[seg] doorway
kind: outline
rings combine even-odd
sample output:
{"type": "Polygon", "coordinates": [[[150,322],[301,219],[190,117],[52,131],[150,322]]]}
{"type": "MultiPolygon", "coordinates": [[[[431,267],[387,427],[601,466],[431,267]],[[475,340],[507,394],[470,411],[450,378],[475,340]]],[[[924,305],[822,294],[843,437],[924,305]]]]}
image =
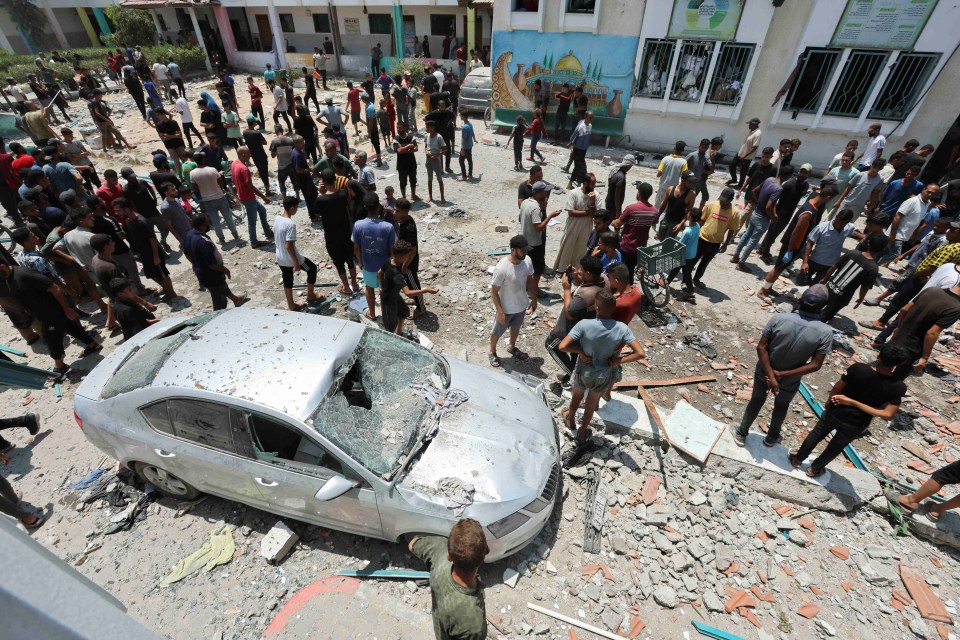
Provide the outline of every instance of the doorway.
{"type": "Polygon", "coordinates": [[[273,37],[270,23],[269,16],[265,14],[256,14],[256,21],[262,51],[271,51],[273,43],[273,37]]]}
{"type": "Polygon", "coordinates": [[[403,28],[404,57],[415,57],[418,40],[415,25],[415,20],[414,16],[408,16],[404,15],[402,24],[403,28]]]}
{"type": "MultiPolygon", "coordinates": [[[[478,52],[482,53],[483,47],[483,43],[482,36],[483,32],[482,25],[482,17],[479,12],[476,12],[474,26],[474,47],[478,52]]],[[[463,43],[469,60],[470,51],[469,49],[468,24],[467,17],[463,16],[463,31],[465,40],[463,43]]]]}

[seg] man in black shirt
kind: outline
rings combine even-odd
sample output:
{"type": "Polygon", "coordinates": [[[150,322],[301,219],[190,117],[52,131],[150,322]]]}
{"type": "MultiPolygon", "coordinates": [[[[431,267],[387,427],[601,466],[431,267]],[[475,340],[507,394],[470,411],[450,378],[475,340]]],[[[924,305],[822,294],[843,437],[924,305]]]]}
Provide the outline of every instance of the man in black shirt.
{"type": "Polygon", "coordinates": [[[460,84],[456,81],[452,72],[446,72],[446,80],[441,87],[441,91],[448,94],[449,103],[454,113],[458,111],[460,84]]]}
{"type": "Polygon", "coordinates": [[[910,358],[905,364],[898,367],[894,374],[898,379],[906,379],[912,369],[915,373],[922,374],[933,349],[943,329],[951,327],[960,317],[960,284],[950,289],[931,287],[921,291],[915,299],[903,307],[899,320],[899,325],[890,340],[904,345],[910,354],[910,358]]]}
{"type": "Polygon", "coordinates": [[[520,184],[518,188],[518,207],[520,207],[525,200],[533,196],[532,186],[538,182],[543,181],[543,170],[541,165],[533,165],[529,170],[529,178],[520,184]]]}
{"type": "Polygon", "coordinates": [[[168,156],[160,151],[153,154],[153,163],[155,167],[155,171],[150,172],[148,176],[154,188],[158,190],[161,185],[168,182],[174,184],[179,192],[182,186],[179,171],[175,172],[171,170],[168,156]]]}
{"type": "Polygon", "coordinates": [[[266,150],[267,143],[262,132],[257,129],[258,121],[255,115],[249,114],[246,118],[248,128],[243,131],[242,134],[244,145],[249,149],[252,161],[264,185],[264,193],[269,197],[275,195],[270,191],[269,170],[269,165],[266,150]]]}
{"type": "Polygon", "coordinates": [[[830,442],[824,450],[810,465],[805,474],[814,478],[823,474],[827,464],[840,455],[846,446],[865,434],[874,416],[888,421],[895,415],[907,390],[906,385],[893,376],[894,369],[908,361],[909,355],[905,347],[892,341],[881,348],[878,362],[872,366],[862,363],[851,365],[831,390],[827,406],[816,426],[805,439],[797,451],[789,455],[791,466],[798,469],[819,443],[835,430],[830,442]]]}
{"type": "Polygon", "coordinates": [[[182,160],[187,157],[183,135],[180,126],[170,115],[165,109],[154,109],[154,113],[158,119],[156,126],[156,130],[174,164],[178,174],[182,169],[182,160]]]}
{"type": "Polygon", "coordinates": [[[114,316],[119,324],[125,340],[130,338],[158,321],[154,314],[142,306],[134,294],[132,284],[129,280],[122,278],[114,278],[109,283],[109,289],[114,316]]]}
{"type": "Polygon", "coordinates": [[[153,188],[150,184],[138,179],[133,169],[129,167],[122,167],[120,174],[126,181],[126,185],[123,190],[124,196],[134,209],[138,213],[152,226],[161,232],[161,243],[165,250],[170,250],[167,240],[169,230],[159,211],[157,195],[153,188]]]}
{"type": "Polygon", "coordinates": [[[327,251],[341,281],[339,291],[344,294],[361,291],[357,280],[352,235],[354,219],[350,210],[351,191],[347,189],[337,190],[336,186],[337,176],[332,169],[324,169],[320,174],[320,194],[316,199],[316,209],[319,213],[323,226],[324,239],[327,251]],[[348,283],[347,270],[351,278],[348,283]]]}
{"type": "Polygon", "coordinates": [[[616,168],[609,173],[607,184],[607,193],[605,201],[605,207],[611,220],[619,219],[622,210],[622,206],[625,198],[626,186],[626,176],[630,169],[636,164],[636,160],[632,154],[627,154],[616,168]]]}
{"type": "Polygon", "coordinates": [[[820,282],[828,287],[829,295],[828,302],[821,315],[822,321],[829,323],[838,312],[849,304],[855,292],[859,289],[860,293],[854,308],[859,307],[870,289],[876,282],[879,270],[877,260],[884,255],[887,245],[886,235],[877,233],[864,239],[867,246],[865,251],[854,250],[850,251],[828,270],[820,282]]]}
{"type": "Polygon", "coordinates": [[[133,208],[132,203],[124,198],[117,198],[113,203],[116,214],[126,220],[126,236],[131,246],[136,252],[143,267],[144,275],[161,285],[163,292],[162,302],[170,303],[177,295],[172,284],[169,273],[165,265],[166,255],[158,243],[151,224],[133,208]]]}
{"type": "Polygon", "coordinates": [[[113,242],[113,249],[112,258],[124,271],[126,276],[134,285],[135,291],[141,296],[147,295],[154,292],[145,288],[140,279],[136,261],[124,239],[123,231],[117,221],[107,214],[105,206],[98,196],[89,196],[87,200],[88,207],[93,211],[94,219],[92,230],[94,234],[104,234],[110,237],[113,242]]]}
{"type": "Polygon", "coordinates": [[[44,276],[30,269],[22,267],[12,267],[0,261],[0,298],[12,299],[31,313],[41,324],[41,334],[51,356],[55,363],[54,374],[64,375],[71,368],[63,361],[64,353],[63,339],[66,334],[86,344],[81,358],[101,350],[101,346],[80,324],[77,311],[70,305],[63,290],[44,276]]]}
{"type": "Polygon", "coordinates": [[[410,181],[411,199],[420,200],[416,194],[417,174],[417,166],[416,153],[418,149],[418,145],[413,136],[409,131],[406,123],[397,121],[397,134],[392,145],[396,153],[396,166],[399,177],[401,194],[405,199],[407,182],[410,181]]]}
{"type": "Polygon", "coordinates": [[[762,150],[760,159],[754,162],[748,169],[746,183],[737,194],[737,199],[744,193],[744,208],[741,214],[741,226],[749,220],[756,205],[755,191],[767,178],[774,177],[777,172],[777,168],[771,161],[774,151],[773,147],[767,147],[762,150]]]}

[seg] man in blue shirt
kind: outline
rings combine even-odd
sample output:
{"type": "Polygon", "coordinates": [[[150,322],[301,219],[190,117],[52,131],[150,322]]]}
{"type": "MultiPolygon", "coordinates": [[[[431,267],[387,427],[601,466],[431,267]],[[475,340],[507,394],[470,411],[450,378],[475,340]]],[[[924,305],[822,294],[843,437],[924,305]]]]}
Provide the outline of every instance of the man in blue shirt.
{"type": "Polygon", "coordinates": [[[921,192],[924,186],[916,179],[919,172],[918,168],[914,166],[907,169],[903,179],[893,181],[888,185],[883,195],[882,203],[879,208],[881,212],[886,213],[892,219],[902,204],[909,198],[921,192]]]}
{"type": "Polygon", "coordinates": [[[572,150],[571,154],[573,162],[573,171],[571,172],[567,187],[567,191],[573,188],[573,182],[582,183],[586,178],[587,171],[586,164],[586,154],[589,147],[590,139],[592,132],[592,122],[594,115],[592,111],[587,111],[583,119],[578,123],[571,136],[569,145],[572,150]]]}
{"type": "Polygon", "coordinates": [[[376,319],[375,295],[374,291],[379,288],[379,272],[390,258],[390,250],[397,241],[395,226],[381,218],[381,207],[379,197],[374,191],[364,194],[363,203],[368,217],[357,221],[354,225],[352,238],[356,260],[361,268],[364,283],[367,306],[367,317],[372,320],[376,319]]]}
{"type": "Polygon", "coordinates": [[[232,273],[223,263],[221,255],[207,234],[211,227],[210,218],[203,212],[191,216],[192,229],[185,235],[183,248],[185,255],[191,263],[199,284],[210,292],[214,311],[226,308],[228,298],[238,308],[250,299],[244,295],[238,296],[232,293],[227,282],[232,273]]]}

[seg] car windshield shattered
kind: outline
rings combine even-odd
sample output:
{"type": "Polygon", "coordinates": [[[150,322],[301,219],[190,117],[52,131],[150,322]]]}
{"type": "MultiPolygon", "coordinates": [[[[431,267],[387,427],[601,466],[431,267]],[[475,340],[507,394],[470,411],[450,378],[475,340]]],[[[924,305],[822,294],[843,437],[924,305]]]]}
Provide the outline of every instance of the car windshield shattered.
{"type": "Polygon", "coordinates": [[[359,463],[379,476],[388,472],[413,444],[419,425],[431,408],[428,402],[409,386],[416,382],[431,382],[434,386],[445,388],[449,385],[449,373],[443,361],[427,349],[393,334],[368,329],[351,356],[336,370],[330,392],[321,402],[307,423],[359,463]]]}

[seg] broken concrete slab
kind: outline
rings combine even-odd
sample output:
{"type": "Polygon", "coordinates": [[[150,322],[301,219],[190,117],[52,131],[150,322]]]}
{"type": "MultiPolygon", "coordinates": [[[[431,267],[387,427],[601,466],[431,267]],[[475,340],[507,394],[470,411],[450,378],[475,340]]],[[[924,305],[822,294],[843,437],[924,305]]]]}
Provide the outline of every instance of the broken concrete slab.
{"type": "Polygon", "coordinates": [[[669,418],[665,418],[664,427],[670,437],[670,443],[702,463],[707,460],[724,428],[722,424],[699,411],[686,402],[681,401],[676,404],[669,418]]]}
{"type": "Polygon", "coordinates": [[[278,562],[286,556],[299,539],[299,535],[294,532],[282,521],[278,521],[267,533],[262,540],[260,555],[272,563],[278,562]]]}
{"type": "MultiPolygon", "coordinates": [[[[921,514],[904,512],[904,517],[908,519],[911,532],[922,538],[960,550],[960,515],[952,511],[943,513],[935,524],[921,514]]],[[[870,506],[875,512],[889,516],[889,510],[886,498],[881,495],[871,501],[870,506]]]]}
{"type": "MultiPolygon", "coordinates": [[[[869,473],[855,469],[847,468],[836,462],[819,478],[810,478],[801,470],[794,469],[788,459],[788,451],[784,446],[765,447],[759,434],[749,434],[744,448],[737,446],[728,430],[724,429],[704,467],[761,491],[767,495],[807,507],[838,512],[846,512],[869,502],[882,493],[879,481],[869,473]]],[[[611,401],[602,404],[595,414],[606,429],[628,430],[634,436],[658,443],[660,435],[642,400],[614,392],[611,401]]],[[[671,411],[656,407],[662,419],[669,420],[671,411]]]]}

